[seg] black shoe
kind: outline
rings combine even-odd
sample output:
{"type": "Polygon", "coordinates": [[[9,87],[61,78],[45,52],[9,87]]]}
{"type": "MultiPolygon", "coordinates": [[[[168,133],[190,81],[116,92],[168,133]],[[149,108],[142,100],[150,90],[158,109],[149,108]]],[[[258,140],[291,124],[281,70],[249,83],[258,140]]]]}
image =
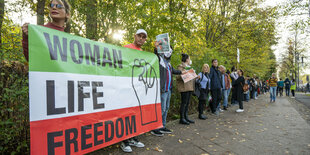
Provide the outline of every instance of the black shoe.
{"type": "Polygon", "coordinates": [[[172,131],[166,128],[163,128],[159,130],[161,133],[166,134],[171,134],[172,132],[172,131]]]}
{"type": "Polygon", "coordinates": [[[189,125],[190,123],[184,119],[180,119],[179,123],[182,124],[189,125]]]}
{"type": "Polygon", "coordinates": [[[195,123],[195,121],[188,119],[185,120],[190,123],[195,123]]]}
{"type": "Polygon", "coordinates": [[[206,118],[208,117],[202,114],[199,114],[199,117],[197,118],[204,120],[208,119],[206,118]]]}
{"type": "Polygon", "coordinates": [[[187,111],[185,113],[185,120],[190,123],[195,123],[195,121],[189,119],[187,111]]]}
{"type": "Polygon", "coordinates": [[[152,134],[159,137],[162,137],[164,134],[159,131],[161,130],[152,130],[151,133],[152,134]]]}
{"type": "Polygon", "coordinates": [[[227,107],[225,106],[224,105],[223,110],[227,110],[227,107]]]}

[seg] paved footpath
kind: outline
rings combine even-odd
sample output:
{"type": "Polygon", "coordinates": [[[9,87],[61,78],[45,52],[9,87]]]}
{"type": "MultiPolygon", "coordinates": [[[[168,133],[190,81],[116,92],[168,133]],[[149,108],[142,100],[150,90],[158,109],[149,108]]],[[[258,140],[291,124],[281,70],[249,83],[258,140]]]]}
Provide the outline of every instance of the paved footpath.
{"type": "Polygon", "coordinates": [[[178,120],[169,122],[167,127],[173,130],[173,134],[167,134],[163,137],[158,137],[154,136],[149,133],[139,136],[139,140],[146,144],[146,148],[138,148],[132,147],[133,153],[123,153],[118,144],[91,153],[92,155],[111,154],[152,154],[191,155],[200,155],[204,154],[217,155],[261,155],[268,154],[282,155],[286,154],[299,155],[310,155],[310,126],[294,108],[288,97],[277,98],[276,103],[269,103],[269,95],[260,95],[258,100],[252,100],[249,102],[245,102],[245,113],[236,113],[237,106],[232,106],[218,117],[209,115],[207,120],[198,120],[197,114],[190,116],[197,122],[188,126],[178,124],[178,120]]]}

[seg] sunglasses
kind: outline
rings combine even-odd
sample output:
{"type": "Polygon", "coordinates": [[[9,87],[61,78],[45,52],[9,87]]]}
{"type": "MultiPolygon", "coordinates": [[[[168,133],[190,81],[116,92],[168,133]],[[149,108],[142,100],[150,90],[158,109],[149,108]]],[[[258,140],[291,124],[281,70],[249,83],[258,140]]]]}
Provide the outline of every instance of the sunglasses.
{"type": "Polygon", "coordinates": [[[51,2],[50,7],[53,8],[54,8],[55,5],[57,9],[64,9],[64,6],[60,4],[52,4],[51,2]]]}

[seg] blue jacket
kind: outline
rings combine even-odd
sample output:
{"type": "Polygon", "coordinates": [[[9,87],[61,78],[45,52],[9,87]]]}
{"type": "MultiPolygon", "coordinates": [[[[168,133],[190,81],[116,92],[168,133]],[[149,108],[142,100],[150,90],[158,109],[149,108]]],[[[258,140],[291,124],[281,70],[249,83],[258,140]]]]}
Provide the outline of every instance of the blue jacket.
{"type": "Polygon", "coordinates": [[[288,90],[290,88],[291,84],[290,80],[287,78],[286,78],[284,82],[285,84],[285,86],[288,90]]]}
{"type": "Polygon", "coordinates": [[[217,89],[221,89],[222,88],[222,84],[221,75],[220,71],[213,66],[212,66],[210,70],[211,87],[211,90],[217,89]]]}

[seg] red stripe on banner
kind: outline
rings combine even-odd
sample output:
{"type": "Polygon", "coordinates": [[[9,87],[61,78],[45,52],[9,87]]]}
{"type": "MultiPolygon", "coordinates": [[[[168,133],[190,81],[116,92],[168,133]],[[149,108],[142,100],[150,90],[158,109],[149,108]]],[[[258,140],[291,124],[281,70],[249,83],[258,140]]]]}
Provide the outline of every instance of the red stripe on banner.
{"type": "Polygon", "coordinates": [[[121,109],[74,116],[30,122],[30,126],[31,154],[84,154],[116,143],[152,130],[162,127],[161,104],[157,103],[158,104],[152,104],[128,108],[121,109]]]}

